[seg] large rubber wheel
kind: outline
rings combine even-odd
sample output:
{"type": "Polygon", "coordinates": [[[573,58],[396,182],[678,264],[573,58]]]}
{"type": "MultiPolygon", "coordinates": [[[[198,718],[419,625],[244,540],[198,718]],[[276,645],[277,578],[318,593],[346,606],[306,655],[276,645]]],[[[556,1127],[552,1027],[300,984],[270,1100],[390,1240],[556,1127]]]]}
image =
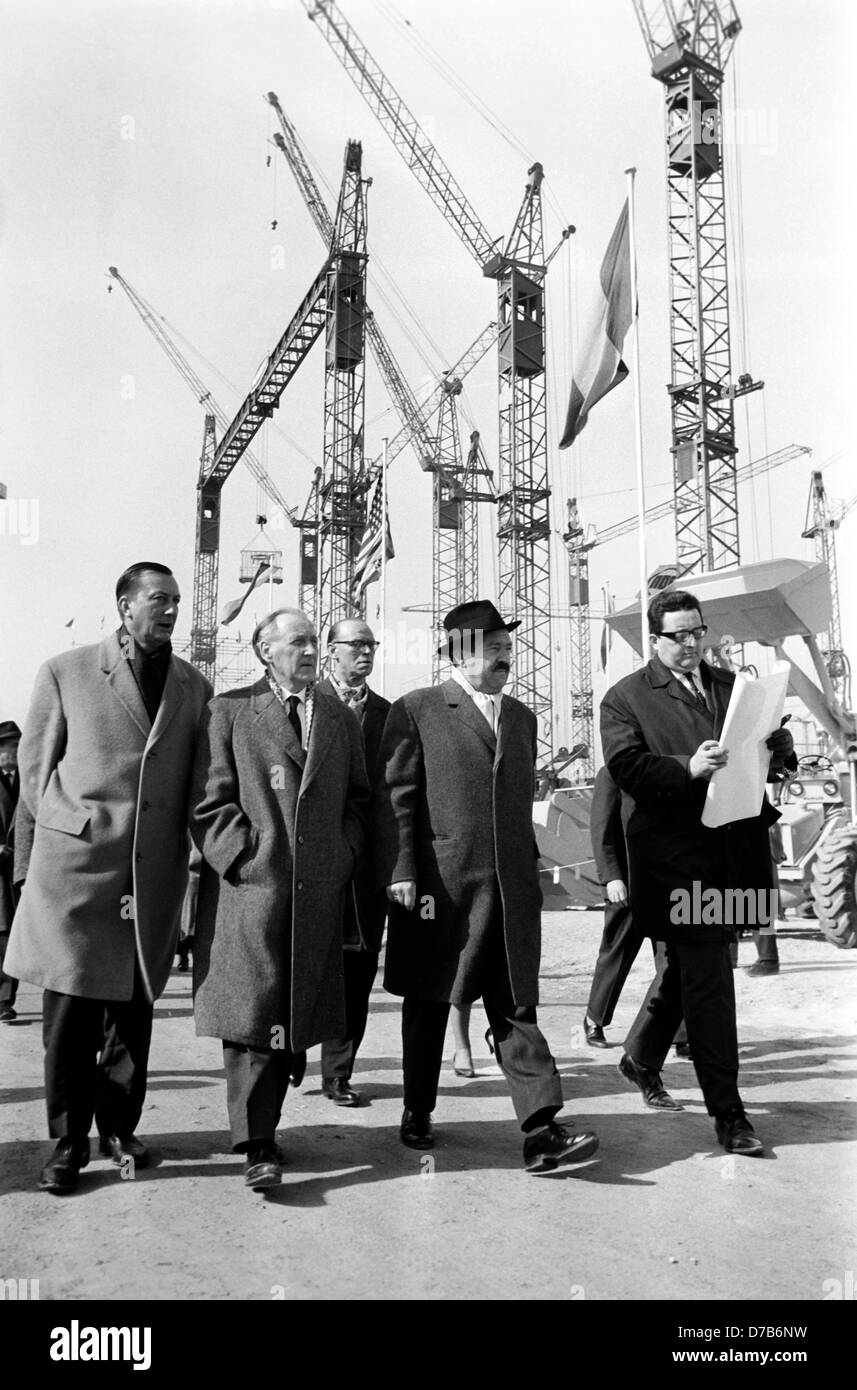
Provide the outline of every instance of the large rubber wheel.
{"type": "Polygon", "coordinates": [[[843,824],[831,832],[820,848],[812,866],[812,897],[819,926],[826,937],[838,947],[845,949],[857,947],[857,827],[851,826],[843,818],[843,824]]]}

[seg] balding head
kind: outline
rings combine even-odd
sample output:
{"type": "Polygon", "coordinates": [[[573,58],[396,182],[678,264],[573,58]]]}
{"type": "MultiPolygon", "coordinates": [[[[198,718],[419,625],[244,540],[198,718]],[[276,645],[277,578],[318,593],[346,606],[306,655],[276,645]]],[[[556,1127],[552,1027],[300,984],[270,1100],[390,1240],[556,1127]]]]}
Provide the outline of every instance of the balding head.
{"type": "Polygon", "coordinates": [[[257,625],[252,638],[253,649],[261,662],[271,673],[280,685],[291,693],[297,693],[315,680],[318,657],[318,640],[309,618],[301,610],[293,608],[281,608],[270,614],[257,625]]]}
{"type": "Polygon", "coordinates": [[[328,654],[332,675],[345,686],[361,687],[372,672],[376,647],[373,631],[366,622],[358,618],[341,619],[331,627],[328,638],[328,654]]]}

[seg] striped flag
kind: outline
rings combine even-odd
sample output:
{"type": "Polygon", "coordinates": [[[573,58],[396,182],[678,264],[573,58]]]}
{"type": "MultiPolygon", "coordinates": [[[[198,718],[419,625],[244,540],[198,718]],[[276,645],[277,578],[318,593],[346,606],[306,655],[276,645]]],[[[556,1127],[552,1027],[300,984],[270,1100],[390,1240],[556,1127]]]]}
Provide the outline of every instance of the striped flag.
{"type": "Polygon", "coordinates": [[[591,407],[628,376],[628,368],[621,356],[624,340],[632,321],[629,209],[626,199],[601,266],[598,299],[588,323],[579,359],[580,363],[573,377],[567,414],[559,449],[568,448],[585,427],[591,407]]]}
{"type": "Polygon", "coordinates": [[[266,577],[271,568],[271,563],[267,561],[261,561],[255,574],[241,598],[230,601],[223,608],[221,618],[221,625],[226,625],[235,619],[244,607],[250,595],[258,585],[262,579],[266,577]]]}
{"type": "Polygon", "coordinates": [[[385,538],[385,552],[387,560],[394,558],[395,554],[390,531],[388,514],[382,519],[384,510],[383,473],[377,480],[369,510],[367,524],[355,562],[352,592],[355,601],[360,598],[366,588],[380,576],[381,562],[382,530],[385,538]]]}

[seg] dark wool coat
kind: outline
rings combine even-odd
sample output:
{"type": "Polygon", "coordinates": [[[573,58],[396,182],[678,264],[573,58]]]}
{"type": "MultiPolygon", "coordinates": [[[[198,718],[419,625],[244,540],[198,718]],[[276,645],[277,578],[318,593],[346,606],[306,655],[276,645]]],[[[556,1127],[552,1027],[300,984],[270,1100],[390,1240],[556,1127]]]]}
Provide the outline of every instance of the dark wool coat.
{"type": "Polygon", "coordinates": [[[39,670],[19,750],[21,799],[36,822],[28,862],[16,855],[15,878],[26,875],[4,969],[15,977],[60,993],[103,1000],[129,1000],[132,995],[136,960],[150,1001],[159,996],[170,974],[188,874],[187,806],[197,725],[212,687],[192,666],[173,655],[154,726],[150,721],[126,653],[129,646],[115,632],[99,644],[74,649],[54,657],[39,670]]]}
{"type": "MultiPolygon", "coordinates": [[[[387,902],[385,889],[377,887],[371,843],[367,844],[366,851],[358,864],[346,906],[346,937],[355,936],[366,950],[376,955],[380,950],[387,913],[387,902]]],[[[374,787],[377,777],[382,734],[390,707],[390,702],[369,688],[362,722],[357,721],[361,730],[366,764],[370,785],[374,787]]],[[[326,679],[318,683],[317,687],[339,701],[339,696],[331,682],[326,679]]]]}
{"type": "Polygon", "coordinates": [[[626,827],[630,882],[629,895],[636,923],[645,934],[660,940],[720,940],[730,933],[717,924],[672,925],[673,891],[681,888],[692,895],[694,883],[700,884],[699,894],[709,889],[770,889],[773,884],[768,828],[780,815],[765,797],[757,816],[711,830],[700,823],[708,781],[688,777],[688,763],[702,741],[720,736],[734,681],[734,673],[702,663],[698,673],[710,690],[714,708],[713,714],[703,710],[656,656],[645,667],[613,685],[602,700],[600,713],[603,756],[614,782],[634,799],[626,827]]]}
{"type": "Polygon", "coordinates": [[[16,780],[11,791],[7,787],[4,779],[0,776],[0,851],[5,851],[0,854],[0,933],[9,933],[18,897],[17,890],[14,885],[14,843],[13,824],[17,802],[18,784],[16,780]]]}
{"type": "Polygon", "coordinates": [[[342,953],[343,895],[362,851],[369,792],[358,721],[340,702],[317,688],[307,751],[302,750],[283,708],[264,678],[252,686],[216,696],[201,729],[195,769],[191,831],[204,860],[201,870],[193,961],[196,1033],[257,1047],[270,1047],[283,1037],[295,1052],[345,1032],[342,953]]]}
{"type": "Polygon", "coordinates": [[[622,795],[605,766],[596,773],[590,810],[590,828],[593,856],[601,883],[606,885],[610,881],[622,880],[627,886],[628,876],[627,854],[621,809],[622,795]]]}
{"type": "Polygon", "coordinates": [[[392,993],[455,1003],[469,1002],[481,995],[487,964],[499,940],[504,941],[513,996],[518,1006],[537,1004],[540,956],[541,898],[532,821],[537,722],[533,714],[515,698],[503,696],[498,742],[472,698],[452,679],[439,686],[412,691],[392,704],[383,735],[380,778],[375,795],[373,825],[379,881],[385,884],[413,878],[417,885],[417,908],[410,913],[390,903],[384,987],[392,993]]]}

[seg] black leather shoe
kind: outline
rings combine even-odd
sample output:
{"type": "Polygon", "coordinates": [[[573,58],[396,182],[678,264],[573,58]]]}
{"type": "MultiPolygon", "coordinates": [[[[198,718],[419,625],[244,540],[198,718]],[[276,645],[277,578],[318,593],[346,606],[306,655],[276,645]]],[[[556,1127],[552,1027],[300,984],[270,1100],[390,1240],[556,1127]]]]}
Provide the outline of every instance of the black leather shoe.
{"type": "Polygon", "coordinates": [[[609,1045],[604,1035],[603,1026],[590,1023],[588,1018],[585,1014],[583,1022],[585,1041],[589,1046],[599,1048],[607,1048],[609,1045]]]}
{"type": "Polygon", "coordinates": [[[403,1111],[400,1129],[401,1140],[406,1146],[416,1149],[431,1149],[435,1143],[430,1114],[412,1112],[406,1108],[403,1111]]]}
{"type": "Polygon", "coordinates": [[[41,1171],[38,1185],[41,1189],[53,1192],[73,1191],[78,1185],[80,1169],[88,1165],[90,1158],[89,1138],[81,1141],[62,1137],[58,1142],[50,1160],[41,1171]]]}
{"type": "Polygon", "coordinates": [[[322,1085],[322,1094],[340,1106],[354,1107],[360,1105],[362,1096],[351,1088],[349,1080],[343,1077],[323,1078],[322,1085]]]}
{"type": "Polygon", "coordinates": [[[659,1072],[636,1061],[627,1054],[623,1054],[619,1064],[620,1074],[639,1088],[645,1103],[652,1108],[670,1112],[678,1112],[683,1110],[683,1106],[671,1097],[664,1087],[659,1072]]]}
{"type": "Polygon", "coordinates": [[[526,1171],[538,1174],[555,1170],[560,1166],[567,1167],[584,1161],[592,1156],[598,1148],[598,1139],[594,1133],[588,1132],[573,1134],[563,1126],[551,1122],[546,1128],[526,1137],[522,1148],[526,1171]]]}
{"type": "Polygon", "coordinates": [[[307,1053],[304,1051],[293,1053],[290,1071],[290,1084],[296,1088],[300,1087],[306,1073],[307,1061],[307,1053]]]}
{"type": "Polygon", "coordinates": [[[760,976],[773,975],[779,973],[780,966],[778,960],[759,959],[747,968],[746,972],[748,976],[760,976]]]}
{"type": "Polygon", "coordinates": [[[142,1168],[148,1166],[150,1159],[150,1153],[139,1139],[134,1134],[126,1136],[119,1136],[115,1135],[101,1136],[99,1140],[99,1151],[102,1155],[111,1157],[114,1164],[120,1166],[129,1159],[133,1160],[134,1166],[142,1168]]]}
{"type": "Polygon", "coordinates": [[[727,1152],[747,1156],[761,1156],[764,1151],[762,1142],[756,1135],[742,1106],[737,1105],[715,1118],[715,1124],[717,1139],[727,1152]]]}
{"type": "Polygon", "coordinates": [[[676,1043],[674,1049],[676,1057],[687,1060],[692,1060],[692,1055],[689,1042],[685,1041],[676,1043]]]}
{"type": "Polygon", "coordinates": [[[261,1191],[280,1185],[282,1178],[281,1155],[275,1143],[271,1142],[256,1145],[248,1151],[244,1165],[244,1185],[254,1191],[261,1191]]]}

